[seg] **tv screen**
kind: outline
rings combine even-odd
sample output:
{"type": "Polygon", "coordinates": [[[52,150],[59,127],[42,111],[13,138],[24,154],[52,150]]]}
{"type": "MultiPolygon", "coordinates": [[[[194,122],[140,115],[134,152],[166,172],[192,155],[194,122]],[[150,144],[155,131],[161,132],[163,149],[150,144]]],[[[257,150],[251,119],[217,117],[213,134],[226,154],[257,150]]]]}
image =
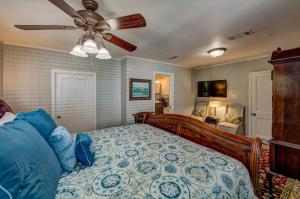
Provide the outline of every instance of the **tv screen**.
{"type": "Polygon", "coordinates": [[[198,97],[222,97],[226,98],[227,96],[227,81],[225,80],[216,80],[214,81],[202,81],[198,82],[198,97]]]}

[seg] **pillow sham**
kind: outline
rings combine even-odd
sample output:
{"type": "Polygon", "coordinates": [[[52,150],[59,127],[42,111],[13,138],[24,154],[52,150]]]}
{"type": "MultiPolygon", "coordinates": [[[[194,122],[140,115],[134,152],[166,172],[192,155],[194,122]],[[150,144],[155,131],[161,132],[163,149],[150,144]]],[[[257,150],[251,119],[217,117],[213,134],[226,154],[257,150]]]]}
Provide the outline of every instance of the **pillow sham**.
{"type": "Polygon", "coordinates": [[[76,140],[75,151],[77,159],[84,165],[88,166],[92,166],[95,160],[95,154],[93,150],[92,149],[92,140],[88,134],[84,133],[78,133],[76,137],[76,140]]]}
{"type": "Polygon", "coordinates": [[[57,157],[61,165],[64,170],[70,172],[74,170],[77,161],[75,153],[75,143],[67,129],[61,126],[58,126],[51,134],[48,139],[48,142],[50,146],[56,154],[57,157]]]}
{"type": "Polygon", "coordinates": [[[51,117],[46,111],[42,109],[38,109],[38,110],[30,112],[25,113],[23,112],[18,113],[15,119],[16,120],[23,120],[29,122],[33,127],[37,129],[37,130],[46,141],[48,141],[48,139],[53,130],[57,127],[56,123],[54,121],[51,117]]]}
{"type": "Polygon", "coordinates": [[[242,117],[237,116],[233,116],[226,114],[225,118],[225,122],[227,122],[235,124],[239,124],[241,122],[242,118],[242,117]]]}
{"type": "Polygon", "coordinates": [[[5,113],[1,119],[0,120],[0,126],[1,126],[7,123],[11,122],[15,119],[16,115],[10,112],[5,112],[5,113]]]}
{"type": "Polygon", "coordinates": [[[1,127],[0,128],[0,184],[5,191],[0,191],[0,198],[6,198],[9,194],[12,198],[49,199],[54,199],[55,197],[56,191],[62,170],[59,162],[55,154],[47,143],[35,128],[27,122],[23,121],[14,121],[1,127]]]}

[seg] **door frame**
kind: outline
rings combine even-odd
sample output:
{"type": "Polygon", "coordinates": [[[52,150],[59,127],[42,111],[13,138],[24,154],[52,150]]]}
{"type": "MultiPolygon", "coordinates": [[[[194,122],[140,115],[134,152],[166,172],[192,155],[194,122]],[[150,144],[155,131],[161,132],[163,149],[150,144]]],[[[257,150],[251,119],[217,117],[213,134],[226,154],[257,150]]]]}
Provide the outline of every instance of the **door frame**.
{"type": "Polygon", "coordinates": [[[96,79],[97,81],[97,76],[96,72],[77,71],[70,70],[56,69],[51,69],[51,117],[55,119],[55,108],[56,90],[56,86],[55,88],[56,83],[55,80],[56,74],[63,73],[79,75],[83,75],[84,74],[93,76],[95,88],[94,93],[95,98],[94,102],[95,101],[93,105],[95,109],[95,127],[97,127],[97,89],[97,84],[96,79]]]}
{"type": "Polygon", "coordinates": [[[155,98],[155,79],[156,75],[165,75],[170,76],[170,87],[169,106],[173,107],[172,108],[170,112],[173,113],[174,113],[174,73],[162,72],[158,71],[154,71],[153,74],[152,89],[154,92],[152,92],[153,106],[153,112],[155,112],[155,100],[156,102],[155,98]]]}
{"type": "Polygon", "coordinates": [[[252,78],[255,76],[262,74],[269,73],[271,74],[272,72],[272,70],[263,70],[265,71],[251,72],[249,73],[249,77],[248,82],[249,86],[248,95],[248,115],[247,113],[248,117],[248,133],[249,131],[248,136],[250,136],[252,138],[253,138],[252,127],[252,114],[251,116],[252,112],[252,78]]]}

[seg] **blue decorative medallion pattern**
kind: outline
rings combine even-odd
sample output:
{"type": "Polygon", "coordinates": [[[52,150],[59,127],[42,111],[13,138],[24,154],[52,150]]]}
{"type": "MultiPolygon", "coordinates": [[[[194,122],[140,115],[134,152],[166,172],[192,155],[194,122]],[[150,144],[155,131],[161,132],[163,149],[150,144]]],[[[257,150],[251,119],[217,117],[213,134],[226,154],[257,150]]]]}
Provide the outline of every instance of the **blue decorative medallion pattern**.
{"type": "Polygon", "coordinates": [[[139,147],[131,147],[129,148],[127,147],[125,148],[120,151],[120,155],[123,157],[125,157],[136,160],[142,157],[144,153],[143,149],[139,147]]]}
{"type": "Polygon", "coordinates": [[[172,165],[169,165],[165,166],[165,172],[172,174],[170,173],[176,173],[177,171],[176,167],[172,165]]]}
{"type": "Polygon", "coordinates": [[[170,199],[171,198],[186,199],[190,198],[190,191],[188,187],[181,181],[177,178],[175,177],[167,176],[165,177],[159,178],[152,182],[150,189],[152,196],[155,198],[163,199],[164,198],[170,199]]]}
{"type": "Polygon", "coordinates": [[[93,186],[93,190],[96,194],[104,196],[108,196],[121,190],[128,185],[129,181],[129,175],[126,173],[122,171],[118,170],[113,170],[105,173],[101,174],[94,179],[93,186]]]}
{"type": "Polygon", "coordinates": [[[160,154],[160,157],[161,161],[162,161],[167,164],[178,164],[182,163],[185,159],[183,155],[180,153],[173,151],[169,150],[171,151],[165,151],[160,154]]]}
{"type": "Polygon", "coordinates": [[[141,160],[143,161],[138,162],[135,167],[135,170],[138,175],[148,175],[148,176],[157,172],[158,170],[158,166],[154,163],[150,161],[146,160],[141,160]]]}
{"type": "Polygon", "coordinates": [[[140,124],[134,124],[125,126],[109,128],[96,131],[88,132],[93,140],[93,147],[96,153],[95,158],[95,164],[91,167],[87,167],[79,163],[72,173],[64,172],[60,180],[56,195],[56,199],[89,199],[104,198],[127,199],[199,199],[218,198],[231,199],[239,198],[246,199],[250,199],[255,198],[248,171],[242,163],[234,159],[210,149],[206,148],[164,131],[148,125],[140,124]]]}
{"type": "Polygon", "coordinates": [[[148,147],[153,150],[158,150],[162,148],[164,146],[160,143],[150,143],[149,142],[148,147]]]}
{"type": "Polygon", "coordinates": [[[196,184],[204,186],[210,186],[216,183],[217,179],[215,174],[211,169],[206,166],[198,164],[192,163],[188,164],[183,167],[183,172],[186,177],[196,184]]]}
{"type": "Polygon", "coordinates": [[[204,159],[206,163],[211,165],[217,169],[221,170],[222,171],[230,172],[235,170],[236,169],[236,165],[235,164],[232,160],[232,159],[222,155],[223,156],[219,155],[212,156],[208,155],[204,157],[204,159]]]}
{"type": "Polygon", "coordinates": [[[194,153],[198,151],[199,149],[195,146],[187,145],[183,145],[182,148],[183,150],[189,153],[194,153]]]}
{"type": "Polygon", "coordinates": [[[80,199],[82,194],[81,194],[79,189],[77,187],[67,186],[65,187],[60,187],[57,189],[56,198],[57,199],[80,199]]]}

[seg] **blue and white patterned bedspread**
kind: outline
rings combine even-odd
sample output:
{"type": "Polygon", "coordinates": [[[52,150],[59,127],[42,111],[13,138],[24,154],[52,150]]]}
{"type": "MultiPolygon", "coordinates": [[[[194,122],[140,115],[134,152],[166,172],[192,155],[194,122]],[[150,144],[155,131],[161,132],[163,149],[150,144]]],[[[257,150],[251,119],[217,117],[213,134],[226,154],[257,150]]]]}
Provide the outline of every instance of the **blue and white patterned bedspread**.
{"type": "Polygon", "coordinates": [[[109,198],[128,199],[179,198],[183,199],[194,198],[200,199],[217,198],[231,199],[240,198],[255,198],[248,172],[242,163],[234,159],[202,146],[193,143],[189,141],[149,125],[137,124],[126,126],[111,128],[90,132],[94,143],[94,149],[96,153],[96,161],[92,167],[85,167],[81,165],[77,165],[76,169],[71,173],[63,173],[57,192],[56,199],[88,199],[109,198]]]}

